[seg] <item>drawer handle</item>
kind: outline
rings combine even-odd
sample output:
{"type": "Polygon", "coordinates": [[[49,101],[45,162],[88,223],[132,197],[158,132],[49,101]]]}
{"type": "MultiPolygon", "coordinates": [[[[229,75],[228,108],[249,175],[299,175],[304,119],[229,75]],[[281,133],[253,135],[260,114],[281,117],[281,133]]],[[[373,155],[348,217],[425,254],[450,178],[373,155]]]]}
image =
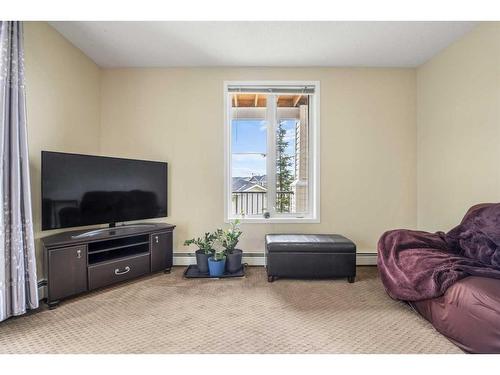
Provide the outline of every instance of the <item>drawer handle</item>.
{"type": "Polygon", "coordinates": [[[130,271],[130,267],[128,266],[126,266],[123,271],[120,271],[120,269],[115,269],[114,273],[116,274],[114,275],[120,275],[128,273],[130,271]]]}

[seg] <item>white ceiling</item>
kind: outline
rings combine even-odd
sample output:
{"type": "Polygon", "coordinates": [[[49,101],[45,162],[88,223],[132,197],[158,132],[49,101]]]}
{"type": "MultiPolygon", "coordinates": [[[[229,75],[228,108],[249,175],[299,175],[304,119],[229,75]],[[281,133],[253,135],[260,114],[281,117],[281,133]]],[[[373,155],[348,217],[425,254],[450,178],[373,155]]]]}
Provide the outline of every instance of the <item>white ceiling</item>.
{"type": "Polygon", "coordinates": [[[253,21],[209,22],[160,21],[152,22],[120,22],[97,21],[93,22],[51,22],[50,24],[101,67],[165,67],[228,66],[340,66],[403,67],[414,67],[420,65],[472,29],[477,22],[346,22],[329,21],[325,22],[257,22],[253,21]]]}

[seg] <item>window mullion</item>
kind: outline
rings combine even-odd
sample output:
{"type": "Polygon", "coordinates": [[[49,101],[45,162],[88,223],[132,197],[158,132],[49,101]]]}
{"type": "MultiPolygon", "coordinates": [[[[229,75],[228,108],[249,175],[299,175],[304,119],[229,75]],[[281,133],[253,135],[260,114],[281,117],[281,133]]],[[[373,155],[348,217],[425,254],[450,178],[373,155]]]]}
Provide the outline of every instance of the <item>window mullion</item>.
{"type": "Polygon", "coordinates": [[[276,215],[276,122],[277,118],[276,107],[276,95],[270,94],[267,101],[267,117],[268,121],[267,138],[267,193],[268,211],[272,217],[276,215]]]}
{"type": "Polygon", "coordinates": [[[225,133],[224,131],[225,139],[225,162],[226,166],[225,177],[226,178],[225,191],[226,196],[225,199],[226,204],[225,211],[227,220],[232,214],[232,182],[233,178],[232,173],[232,141],[231,143],[232,135],[232,95],[226,92],[225,106],[226,114],[225,133]]]}

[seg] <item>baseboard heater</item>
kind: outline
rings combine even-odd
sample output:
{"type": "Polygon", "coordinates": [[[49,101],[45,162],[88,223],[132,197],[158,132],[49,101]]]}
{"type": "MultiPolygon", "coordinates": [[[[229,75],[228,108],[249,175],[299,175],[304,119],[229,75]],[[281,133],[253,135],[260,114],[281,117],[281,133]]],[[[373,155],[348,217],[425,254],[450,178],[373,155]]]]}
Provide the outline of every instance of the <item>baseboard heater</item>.
{"type": "MultiPolygon", "coordinates": [[[[265,255],[261,252],[243,252],[243,262],[249,265],[254,266],[265,266],[265,255]]],[[[191,253],[174,253],[174,257],[173,262],[174,266],[182,266],[196,263],[195,262],[195,254],[191,253]]],[[[377,253],[356,253],[356,264],[360,266],[371,265],[377,265],[377,253]]]]}

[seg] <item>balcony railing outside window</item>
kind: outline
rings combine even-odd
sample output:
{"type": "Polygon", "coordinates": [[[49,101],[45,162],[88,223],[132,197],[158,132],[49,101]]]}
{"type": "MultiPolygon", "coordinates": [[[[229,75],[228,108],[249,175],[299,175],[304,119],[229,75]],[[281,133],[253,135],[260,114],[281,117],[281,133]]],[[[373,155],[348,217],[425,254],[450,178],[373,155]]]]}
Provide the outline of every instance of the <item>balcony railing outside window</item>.
{"type": "MultiPolygon", "coordinates": [[[[268,210],[267,203],[267,192],[232,192],[232,213],[238,215],[261,215],[268,210]]],[[[294,193],[290,191],[288,192],[277,192],[277,200],[279,207],[275,208],[278,212],[285,213],[291,212],[291,208],[293,203],[294,193]]]]}

